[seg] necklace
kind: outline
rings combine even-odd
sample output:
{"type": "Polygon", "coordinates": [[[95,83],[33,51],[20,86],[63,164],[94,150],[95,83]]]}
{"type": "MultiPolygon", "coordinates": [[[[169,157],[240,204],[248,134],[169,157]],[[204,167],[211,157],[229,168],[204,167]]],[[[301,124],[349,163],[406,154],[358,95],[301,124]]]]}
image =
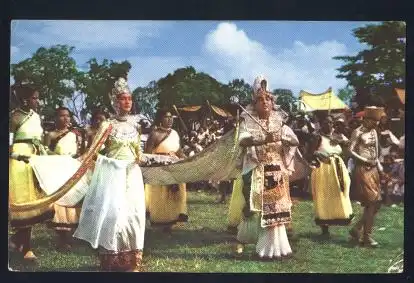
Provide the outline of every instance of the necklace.
{"type": "Polygon", "coordinates": [[[127,121],[128,117],[127,115],[123,116],[116,116],[116,118],[118,121],[122,121],[123,122],[127,121]]]}

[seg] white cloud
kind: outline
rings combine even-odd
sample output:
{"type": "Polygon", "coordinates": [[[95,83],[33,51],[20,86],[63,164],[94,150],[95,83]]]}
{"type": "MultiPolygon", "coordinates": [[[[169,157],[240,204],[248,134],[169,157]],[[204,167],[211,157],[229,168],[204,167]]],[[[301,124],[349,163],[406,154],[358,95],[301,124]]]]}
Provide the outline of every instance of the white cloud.
{"type": "Polygon", "coordinates": [[[247,82],[252,83],[255,77],[259,74],[264,74],[269,80],[269,84],[271,88],[288,88],[293,90],[295,94],[302,89],[315,93],[325,91],[330,85],[335,89],[345,86],[346,82],[335,77],[337,73],[336,69],[340,66],[341,61],[333,60],[332,57],[349,53],[345,45],[336,41],[326,41],[316,44],[308,45],[300,41],[295,41],[290,49],[286,49],[277,53],[273,53],[261,43],[250,38],[244,31],[240,29],[233,23],[220,23],[216,28],[206,35],[204,45],[204,49],[207,55],[213,58],[218,67],[211,69],[211,74],[220,80],[226,82],[234,78],[244,78],[247,82]]]}
{"type": "Polygon", "coordinates": [[[133,49],[145,45],[145,40],[151,38],[158,37],[161,29],[168,25],[164,22],[158,21],[97,21],[63,20],[48,20],[46,21],[23,21],[25,26],[20,25],[20,31],[16,31],[15,35],[39,45],[67,44],[75,46],[78,49],[86,49],[91,50],[117,48],[133,49]],[[32,32],[23,28],[25,27],[41,27],[32,32]]]}

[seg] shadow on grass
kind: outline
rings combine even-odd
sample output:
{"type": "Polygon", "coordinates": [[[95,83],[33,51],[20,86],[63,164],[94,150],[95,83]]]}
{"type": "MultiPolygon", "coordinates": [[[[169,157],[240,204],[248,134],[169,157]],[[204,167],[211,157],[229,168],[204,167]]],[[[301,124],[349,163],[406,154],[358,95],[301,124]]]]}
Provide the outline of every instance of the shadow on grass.
{"type": "Polygon", "coordinates": [[[304,238],[309,239],[314,242],[318,244],[335,244],[341,246],[345,248],[354,248],[356,247],[355,243],[352,242],[348,239],[344,239],[342,235],[340,236],[333,234],[328,238],[323,237],[321,234],[314,233],[310,232],[305,232],[307,233],[301,233],[298,235],[300,238],[304,238]]]}
{"type": "Polygon", "coordinates": [[[219,244],[223,244],[227,242],[235,242],[235,236],[230,234],[225,231],[217,231],[212,229],[204,228],[197,230],[174,230],[170,233],[165,233],[158,229],[150,229],[146,231],[145,240],[146,238],[145,248],[149,250],[165,250],[170,248],[176,245],[182,245],[186,246],[190,248],[196,248],[205,247],[209,245],[219,244]]]}
{"type": "Polygon", "coordinates": [[[57,245],[57,239],[53,237],[52,238],[46,237],[38,237],[34,239],[33,240],[32,246],[35,247],[49,247],[59,253],[64,254],[75,254],[79,256],[90,256],[95,254],[95,252],[97,257],[98,253],[95,250],[91,248],[90,244],[85,241],[74,238],[71,241],[71,249],[68,251],[62,251],[58,250],[57,245]]]}
{"type": "Polygon", "coordinates": [[[29,261],[25,261],[23,258],[23,254],[18,252],[13,251],[9,251],[9,260],[8,262],[11,269],[10,271],[23,272],[31,272],[38,271],[39,266],[37,261],[33,261],[33,262],[29,261]]]}

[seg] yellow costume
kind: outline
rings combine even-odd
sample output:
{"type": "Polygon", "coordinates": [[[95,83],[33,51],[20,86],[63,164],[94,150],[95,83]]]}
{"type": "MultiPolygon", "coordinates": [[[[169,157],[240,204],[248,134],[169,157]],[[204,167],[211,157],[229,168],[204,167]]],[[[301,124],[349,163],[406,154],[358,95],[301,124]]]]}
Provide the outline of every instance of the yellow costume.
{"type": "MultiPolygon", "coordinates": [[[[40,188],[35,181],[35,177],[33,173],[31,165],[24,162],[13,159],[9,159],[9,204],[15,204],[24,203],[37,200],[45,196],[45,194],[40,188]]],[[[43,132],[40,116],[32,110],[30,110],[26,117],[22,120],[21,125],[14,134],[14,140],[11,151],[14,154],[24,155],[27,156],[45,154],[44,149],[40,143],[43,132]]],[[[11,226],[16,228],[23,227],[29,227],[53,216],[53,211],[50,210],[45,212],[39,210],[38,212],[33,211],[30,218],[23,219],[15,216],[13,211],[9,211],[9,215],[11,226]]]]}
{"type": "Polygon", "coordinates": [[[243,219],[242,212],[246,202],[245,201],[242,190],[243,190],[243,180],[241,176],[235,180],[233,184],[233,190],[229,206],[228,221],[228,228],[231,229],[236,229],[242,220],[243,219]]]}
{"type": "MultiPolygon", "coordinates": [[[[187,222],[187,199],[186,184],[179,184],[175,190],[170,186],[147,185],[145,187],[147,210],[151,223],[156,224],[174,224],[177,222],[187,222]]],[[[171,152],[177,152],[180,147],[180,139],[177,132],[172,128],[170,134],[150,153],[155,154],[167,154],[171,152]]]]}
{"type": "Polygon", "coordinates": [[[329,161],[323,162],[321,160],[319,168],[313,169],[311,176],[311,183],[314,206],[316,216],[315,219],[316,224],[321,225],[349,225],[353,217],[351,203],[349,198],[350,178],[345,164],[340,156],[342,152],[340,145],[331,145],[329,137],[321,136],[321,140],[320,145],[317,151],[323,152],[329,154],[329,161]]]}
{"type": "MultiPolygon", "coordinates": [[[[51,226],[58,230],[63,230],[70,231],[78,225],[81,206],[71,207],[66,207],[55,204],[54,205],[55,214],[51,226]]],[[[66,134],[57,141],[55,146],[51,149],[55,154],[62,155],[68,155],[72,156],[76,155],[78,150],[77,137],[75,133],[69,130],[66,134]]]]}

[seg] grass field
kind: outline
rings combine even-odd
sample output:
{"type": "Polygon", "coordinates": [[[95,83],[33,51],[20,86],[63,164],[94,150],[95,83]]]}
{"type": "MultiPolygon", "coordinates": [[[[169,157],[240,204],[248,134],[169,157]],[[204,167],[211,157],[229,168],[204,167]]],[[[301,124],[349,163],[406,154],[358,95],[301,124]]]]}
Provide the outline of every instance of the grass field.
{"type": "MultiPolygon", "coordinates": [[[[293,258],[284,261],[266,262],[255,261],[253,257],[255,249],[254,245],[248,245],[245,250],[245,255],[239,259],[233,258],[231,252],[234,236],[226,232],[228,204],[215,204],[216,195],[200,192],[189,192],[188,198],[189,222],[181,227],[177,227],[170,235],[156,229],[149,228],[146,232],[144,256],[145,270],[149,272],[224,272],[255,273],[259,272],[270,273],[386,273],[392,262],[402,258],[404,238],[404,207],[400,205],[395,207],[382,207],[376,220],[374,237],[382,245],[376,249],[371,249],[351,246],[348,241],[348,227],[331,227],[331,240],[320,240],[320,228],[313,223],[313,207],[311,201],[301,201],[293,207],[293,221],[294,235],[290,241],[294,254],[293,258]]],[[[11,269],[23,271],[99,271],[99,265],[96,252],[83,242],[75,242],[72,252],[62,253],[55,250],[55,243],[54,232],[43,225],[37,225],[33,233],[33,246],[39,262],[32,265],[24,265],[18,255],[10,251],[9,261],[11,269]]],[[[354,204],[355,215],[360,216],[361,209],[359,205],[354,204]]]]}

